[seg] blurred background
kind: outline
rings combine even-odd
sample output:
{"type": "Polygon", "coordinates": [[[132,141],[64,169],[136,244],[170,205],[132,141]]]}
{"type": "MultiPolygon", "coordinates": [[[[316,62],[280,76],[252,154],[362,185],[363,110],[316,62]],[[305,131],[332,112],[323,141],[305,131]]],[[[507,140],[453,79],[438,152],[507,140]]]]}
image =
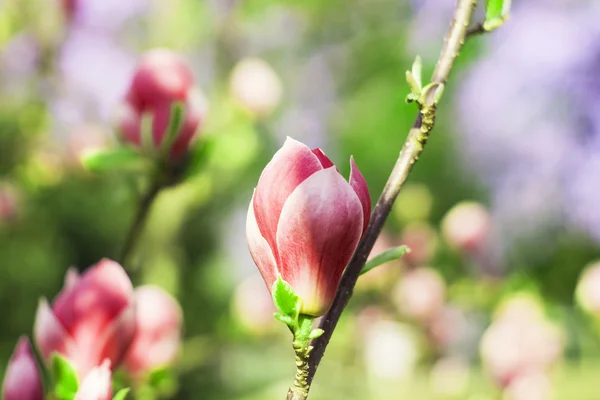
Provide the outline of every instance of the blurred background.
{"type": "MultiPolygon", "coordinates": [[[[84,151],[114,145],[114,115],[142,52],[164,46],[183,55],[211,105],[198,147],[202,161],[183,184],[162,192],[153,208],[131,274],[135,285],[149,283],[161,286],[180,300],[186,318],[180,359],[171,372],[158,374],[134,398],[263,400],[282,398],[295,373],[289,331],[273,319],[270,297],[245,245],[246,209],[261,170],[288,135],[325,151],[346,176],[352,154],[367,179],[373,199],[381,192],[417,110],[403,101],[409,90],[403,76],[417,53],[423,58],[426,77],[432,72],[454,5],[454,0],[128,0],[0,0],[0,377],[20,334],[30,334],[39,297],[54,298],[70,265],[82,270],[105,257],[117,258],[136,209],[138,172],[88,173],[78,160],[84,151]]],[[[413,253],[363,276],[336,332],[314,383],[311,399],[513,399],[599,399],[595,384],[600,371],[600,255],[600,3],[596,0],[516,0],[509,22],[495,33],[470,39],[459,59],[442,102],[432,138],[397,202],[374,252],[406,243],[413,253]]]]}

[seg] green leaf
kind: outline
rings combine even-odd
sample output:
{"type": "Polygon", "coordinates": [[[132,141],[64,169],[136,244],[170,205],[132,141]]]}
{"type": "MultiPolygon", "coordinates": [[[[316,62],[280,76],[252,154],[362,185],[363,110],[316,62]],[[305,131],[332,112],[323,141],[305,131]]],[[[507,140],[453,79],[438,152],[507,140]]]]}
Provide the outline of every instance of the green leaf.
{"type": "Polygon", "coordinates": [[[417,55],[414,62],[413,63],[411,73],[414,79],[415,79],[418,86],[420,89],[422,86],[422,62],[420,56],[417,55]]]}
{"type": "Polygon", "coordinates": [[[398,259],[411,250],[406,245],[402,245],[402,246],[391,248],[381,253],[374,257],[366,263],[361,272],[361,276],[378,266],[394,260],[398,259]]]}
{"type": "Polygon", "coordinates": [[[168,153],[179,135],[183,124],[185,113],[185,105],[180,102],[176,102],[171,105],[170,117],[168,127],[161,144],[161,152],[168,153]]]}
{"type": "Polygon", "coordinates": [[[129,147],[119,147],[112,149],[89,152],[83,155],[81,160],[84,167],[88,170],[94,172],[105,172],[110,170],[121,169],[136,167],[140,167],[144,163],[144,159],[141,154],[134,149],[129,147]]]}
{"type": "Polygon", "coordinates": [[[52,357],[51,368],[52,374],[54,381],[54,394],[61,400],[73,400],[76,394],[79,386],[76,372],[75,370],[68,360],[57,353],[54,353],[52,357]]]}
{"type": "Polygon", "coordinates": [[[130,388],[123,388],[117,392],[113,398],[113,400],[124,400],[129,392],[130,390],[130,388]]]}
{"type": "Polygon", "coordinates": [[[488,0],[486,7],[486,17],[485,21],[483,25],[484,30],[489,31],[493,30],[497,28],[503,24],[508,17],[510,10],[511,4],[511,0],[488,0]]]}
{"type": "Polygon", "coordinates": [[[273,302],[282,315],[290,318],[294,321],[297,321],[300,310],[301,302],[300,298],[294,291],[292,287],[279,276],[273,285],[272,292],[273,302]]]}
{"type": "Polygon", "coordinates": [[[189,178],[201,172],[209,159],[212,151],[213,151],[215,144],[214,145],[215,139],[213,138],[203,138],[194,144],[190,156],[185,172],[185,177],[189,178]]]}

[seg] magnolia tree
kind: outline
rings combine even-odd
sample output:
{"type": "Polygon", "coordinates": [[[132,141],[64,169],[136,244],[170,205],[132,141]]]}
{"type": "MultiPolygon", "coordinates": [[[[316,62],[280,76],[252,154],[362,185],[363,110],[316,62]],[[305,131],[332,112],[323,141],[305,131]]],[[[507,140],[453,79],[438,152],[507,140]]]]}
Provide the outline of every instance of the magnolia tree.
{"type": "MultiPolygon", "coordinates": [[[[141,57],[117,115],[116,126],[122,146],[86,154],[82,163],[92,171],[135,167],[149,175],[149,183],[118,260],[103,259],[80,274],[74,268],[67,272],[63,288],[52,301],[40,300],[32,334],[38,358],[28,337],[21,337],[8,366],[3,385],[4,400],[36,400],[46,398],[62,400],[92,400],[125,399],[131,386],[135,388],[149,375],[172,364],[178,355],[183,316],[177,301],[157,286],[133,287],[127,271],[133,270],[131,254],[138,241],[150,209],[160,191],[183,181],[191,168],[198,168],[190,148],[204,145],[199,137],[209,108],[186,63],[170,50],[156,49],[141,57]]],[[[456,58],[468,37],[500,28],[508,14],[508,0],[487,0],[485,21],[471,21],[477,0],[459,0],[430,83],[423,80],[418,56],[406,77],[410,91],[406,102],[415,103],[419,112],[374,210],[366,181],[359,169],[361,154],[350,158],[350,173],[347,180],[321,148],[312,149],[290,137],[263,170],[249,204],[245,229],[249,250],[267,288],[252,287],[254,291],[269,290],[276,310],[274,317],[290,329],[297,371],[287,393],[287,400],[306,399],[321,359],[360,276],[374,268],[397,259],[408,251],[406,246],[387,248],[367,261],[394,202],[424,148],[435,123],[436,110],[456,58]]],[[[445,327],[454,314],[444,308],[444,283],[434,271],[424,267],[412,270],[395,290],[394,301],[404,313],[430,329],[437,341],[449,340],[445,327]]],[[[281,98],[281,84],[269,66],[251,58],[236,67],[231,81],[232,95],[246,111],[260,117],[270,113],[281,98]],[[257,90],[267,89],[267,96],[255,96],[257,90]],[[243,81],[252,81],[256,86],[243,86],[243,81]]],[[[475,256],[488,237],[488,219],[485,209],[468,203],[453,211],[444,223],[444,232],[451,244],[475,256]],[[471,221],[465,229],[464,220],[471,221]]],[[[500,384],[515,390],[521,371],[537,378],[556,357],[558,350],[546,355],[540,348],[539,363],[532,365],[512,359],[499,365],[489,344],[501,340],[506,317],[502,317],[489,329],[482,350],[486,363],[500,384]]],[[[538,336],[557,349],[560,339],[541,320],[527,319],[516,333],[524,348],[535,345],[538,336]]],[[[414,260],[427,251],[418,247],[427,230],[415,229],[406,242],[415,244],[414,260]]],[[[579,294],[587,310],[596,310],[594,295],[583,282],[579,294]]],[[[383,328],[382,332],[366,332],[366,336],[392,335],[395,339],[401,331],[384,323],[372,323],[383,328]]],[[[597,274],[591,267],[584,281],[592,281],[597,274]]],[[[73,2],[65,2],[71,19],[73,2]]],[[[398,348],[405,348],[405,339],[398,338],[398,348]]],[[[375,314],[363,317],[377,321],[375,314]]]]}

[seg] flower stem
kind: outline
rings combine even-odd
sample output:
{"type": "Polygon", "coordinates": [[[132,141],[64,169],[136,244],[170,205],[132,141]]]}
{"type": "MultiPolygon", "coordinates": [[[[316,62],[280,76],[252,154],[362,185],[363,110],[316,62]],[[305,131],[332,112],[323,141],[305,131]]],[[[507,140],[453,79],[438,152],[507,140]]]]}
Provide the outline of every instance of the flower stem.
{"type": "Polygon", "coordinates": [[[122,267],[127,268],[134,249],[142,233],[143,229],[151,208],[162,188],[164,187],[160,179],[154,179],[146,193],[141,198],[132,224],[126,237],[124,245],[122,249],[119,261],[124,266],[122,267]]]}
{"type": "Polygon", "coordinates": [[[451,26],[445,38],[443,47],[432,77],[432,83],[440,84],[436,90],[429,90],[422,107],[410,131],[394,167],[372,214],[370,223],[342,277],[333,305],[320,324],[320,328],[324,330],[324,334],[314,342],[314,351],[309,361],[309,373],[307,383],[309,387],[339,319],[349,300],[352,295],[353,289],[377,238],[391,210],[392,206],[414,165],[417,161],[426,143],[435,121],[436,111],[436,105],[439,95],[439,87],[446,83],[455,60],[459,53],[464,43],[473,12],[478,0],[458,0],[451,26]]]}
{"type": "Polygon", "coordinates": [[[308,396],[310,386],[308,382],[309,370],[309,364],[308,362],[310,353],[312,350],[310,335],[312,327],[313,318],[308,316],[301,315],[299,318],[299,329],[294,334],[293,348],[295,352],[296,372],[294,380],[292,385],[289,389],[287,395],[286,400],[305,400],[308,396]]]}

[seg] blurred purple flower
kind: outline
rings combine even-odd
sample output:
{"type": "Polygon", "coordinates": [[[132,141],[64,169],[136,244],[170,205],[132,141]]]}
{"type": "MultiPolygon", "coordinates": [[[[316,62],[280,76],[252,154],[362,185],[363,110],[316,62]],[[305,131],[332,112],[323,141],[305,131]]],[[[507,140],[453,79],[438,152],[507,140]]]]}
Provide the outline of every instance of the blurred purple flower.
{"type": "Polygon", "coordinates": [[[135,55],[121,48],[113,37],[78,29],[73,29],[64,43],[59,56],[58,65],[63,81],[63,86],[52,99],[51,109],[59,126],[70,127],[93,121],[107,123],[111,118],[121,98],[124,94],[133,72],[136,60],[135,55]]]}
{"type": "Polygon", "coordinates": [[[114,31],[120,28],[128,22],[148,9],[149,5],[149,0],[73,0],[73,23],[77,28],[85,27],[93,30],[114,31]]]}
{"type": "Polygon", "coordinates": [[[586,229],[600,241],[600,214],[593,205],[600,194],[600,184],[593,171],[600,169],[600,85],[589,85],[600,80],[598,69],[600,29],[596,21],[600,18],[600,6],[592,2],[561,4],[540,0],[517,5],[509,22],[488,39],[490,46],[482,60],[465,74],[459,98],[460,149],[465,153],[468,166],[478,172],[491,189],[492,211],[496,225],[505,237],[517,234],[529,234],[553,224],[575,223],[577,227],[586,229]]]}
{"type": "Polygon", "coordinates": [[[16,36],[3,47],[5,48],[0,48],[0,85],[3,91],[7,96],[12,98],[25,96],[28,92],[28,84],[35,75],[39,56],[39,47],[35,37],[27,34],[21,34],[16,36]]]}

